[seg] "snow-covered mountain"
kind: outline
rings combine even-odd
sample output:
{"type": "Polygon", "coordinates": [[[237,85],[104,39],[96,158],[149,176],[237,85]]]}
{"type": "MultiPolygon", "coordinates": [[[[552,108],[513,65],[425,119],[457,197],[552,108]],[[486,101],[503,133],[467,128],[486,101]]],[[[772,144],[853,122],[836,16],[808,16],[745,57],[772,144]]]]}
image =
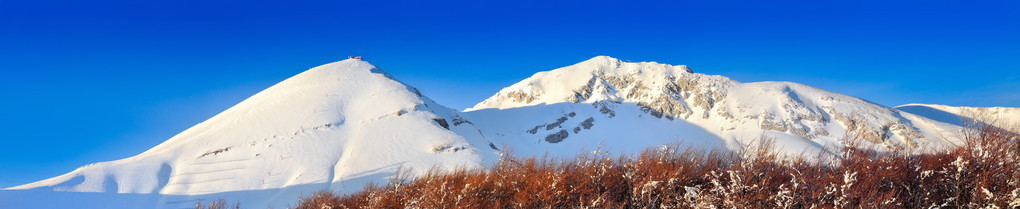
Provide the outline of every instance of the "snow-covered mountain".
{"type": "MultiPolygon", "coordinates": [[[[490,124],[477,123],[495,141],[523,144],[533,143],[594,143],[629,144],[644,148],[649,143],[631,143],[631,140],[650,140],[660,142],[676,141],[718,144],[724,144],[732,148],[754,144],[763,137],[774,138],[777,147],[791,153],[818,151],[827,147],[840,147],[849,136],[863,138],[865,146],[876,145],[889,150],[910,151],[943,147],[949,145],[946,140],[954,140],[959,127],[889,108],[860,99],[791,82],[766,82],[742,83],[722,76],[699,74],[682,65],[676,66],[651,62],[626,62],[606,56],[600,56],[574,65],[539,73],[500,91],[490,98],[469,109],[465,114],[472,118],[500,118],[501,121],[490,124]]],[[[563,146],[572,150],[576,146],[563,146]]]]}
{"type": "MultiPolygon", "coordinates": [[[[199,201],[223,198],[248,206],[284,208],[300,195],[324,189],[345,192],[356,191],[369,181],[384,182],[400,167],[419,173],[429,169],[482,168],[494,162],[504,147],[519,155],[548,154],[565,157],[595,149],[634,153],[653,146],[679,143],[686,146],[738,149],[771,137],[779,150],[791,154],[820,152],[827,148],[843,146],[848,138],[864,138],[862,146],[878,145],[878,149],[905,152],[920,152],[940,149],[958,143],[961,126],[923,111],[910,111],[912,106],[889,108],[857,98],[791,82],[765,82],[743,83],[721,76],[696,73],[685,66],[645,62],[626,62],[603,55],[577,64],[536,74],[499,92],[468,110],[456,111],[436,103],[414,88],[397,81],[368,62],[351,59],[319,66],[281,82],[139,155],[125,159],[88,165],[64,175],[12,188],[25,192],[0,191],[0,201],[16,201],[31,206],[44,203],[25,201],[7,197],[57,191],[147,194],[116,196],[115,201],[125,204],[99,206],[106,208],[187,208],[199,201]]],[[[945,113],[957,110],[935,107],[945,113]]]]}
{"type": "Polygon", "coordinates": [[[280,207],[294,202],[299,195],[326,189],[344,191],[359,190],[367,181],[384,182],[398,167],[420,172],[435,167],[442,169],[479,167],[496,158],[487,141],[482,141],[478,130],[469,124],[457,123],[460,113],[434,102],[415,89],[395,80],[368,62],[349,59],[314,68],[279,83],[251,97],[206,121],[192,127],[144,153],[125,159],[88,165],[64,175],[12,188],[83,192],[147,193],[170,195],[152,201],[160,207],[169,208],[194,207],[195,202],[204,199],[203,194],[243,191],[263,191],[254,196],[241,193],[230,199],[240,201],[247,205],[271,205],[280,207]]]}

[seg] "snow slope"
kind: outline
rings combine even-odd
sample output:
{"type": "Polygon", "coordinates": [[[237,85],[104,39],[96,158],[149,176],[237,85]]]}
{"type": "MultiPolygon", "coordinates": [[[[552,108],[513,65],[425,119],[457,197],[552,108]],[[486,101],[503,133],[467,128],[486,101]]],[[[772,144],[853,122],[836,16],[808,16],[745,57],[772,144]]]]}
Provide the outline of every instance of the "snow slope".
{"type": "Polygon", "coordinates": [[[154,203],[163,208],[193,207],[196,201],[206,199],[203,194],[228,194],[239,191],[256,191],[229,200],[242,202],[248,206],[269,206],[282,207],[294,202],[299,194],[307,194],[324,189],[351,191],[361,189],[367,181],[384,182],[399,166],[419,172],[435,167],[441,169],[479,167],[495,159],[494,151],[481,138],[478,130],[469,124],[452,125],[460,113],[435,103],[416,90],[395,80],[368,62],[350,59],[313,68],[279,83],[211,118],[134,157],[84,166],[67,174],[10,189],[37,189],[59,191],[164,194],[158,198],[139,202],[154,203]]]}
{"type": "Polygon", "coordinates": [[[932,104],[908,104],[895,107],[899,110],[912,113],[943,122],[962,126],[971,125],[975,120],[984,123],[1006,128],[1013,128],[1020,127],[1020,108],[1000,107],[974,107],[952,106],[932,104]]]}

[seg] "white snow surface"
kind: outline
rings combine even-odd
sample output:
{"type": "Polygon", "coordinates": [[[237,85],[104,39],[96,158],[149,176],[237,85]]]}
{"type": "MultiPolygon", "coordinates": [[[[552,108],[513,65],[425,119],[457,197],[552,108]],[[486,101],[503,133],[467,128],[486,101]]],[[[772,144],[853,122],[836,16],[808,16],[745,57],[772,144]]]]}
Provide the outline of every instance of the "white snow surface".
{"type": "MultiPolygon", "coordinates": [[[[68,206],[78,208],[193,208],[196,202],[222,198],[252,208],[286,208],[296,203],[298,197],[322,190],[356,192],[368,182],[385,183],[399,167],[418,175],[428,170],[483,169],[497,160],[503,149],[525,156],[549,154],[553,157],[570,157],[597,149],[618,153],[636,153],[651,147],[672,144],[702,148],[738,150],[761,142],[763,138],[773,139],[779,151],[786,154],[812,154],[847,144],[846,138],[864,137],[863,146],[877,145],[880,150],[915,153],[936,150],[958,144],[963,127],[929,111],[907,111],[916,106],[959,115],[967,108],[932,105],[901,106],[894,110],[868,101],[791,82],[765,82],[743,83],[721,76],[696,73],[685,66],[645,62],[627,62],[603,55],[574,65],[538,73],[503,90],[463,112],[443,107],[365,61],[349,59],[312,68],[265,90],[141,154],[122,160],[90,164],[64,175],[0,191],[0,201],[15,208],[48,208],[68,206]],[[43,196],[65,199],[60,202],[37,201],[43,196]]],[[[1020,110],[1007,108],[994,110],[1015,119],[1020,110]]]]}

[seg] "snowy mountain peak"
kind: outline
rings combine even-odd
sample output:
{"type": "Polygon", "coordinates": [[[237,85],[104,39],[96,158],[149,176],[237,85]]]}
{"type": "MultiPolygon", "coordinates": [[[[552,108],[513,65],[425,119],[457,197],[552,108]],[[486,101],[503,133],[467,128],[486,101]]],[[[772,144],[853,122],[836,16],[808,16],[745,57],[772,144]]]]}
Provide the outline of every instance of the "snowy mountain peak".
{"type": "Polygon", "coordinates": [[[656,69],[674,67],[670,69],[689,73],[693,72],[684,65],[672,66],[655,62],[635,62],[625,61],[609,56],[600,55],[576,64],[574,68],[569,68],[572,70],[589,70],[598,74],[637,73],[647,73],[642,71],[651,69],[653,71],[648,73],[656,73],[656,69]]]}
{"type": "Polygon", "coordinates": [[[541,104],[551,104],[565,102],[583,102],[590,103],[607,100],[614,102],[623,102],[624,100],[647,99],[637,97],[656,97],[657,95],[645,94],[649,91],[675,91],[677,87],[669,85],[675,80],[682,77],[696,76],[687,66],[662,64],[654,62],[628,62],[607,56],[598,56],[588,60],[569,66],[550,71],[540,72],[518,83],[504,89],[488,99],[468,110],[473,110],[489,108],[508,108],[541,104]]]}
{"type": "MultiPolygon", "coordinates": [[[[433,169],[481,167],[485,160],[496,158],[489,144],[470,123],[465,123],[456,111],[435,103],[416,89],[393,79],[371,63],[355,59],[349,59],[319,66],[298,74],[262,91],[215,116],[180,133],[159,145],[134,157],[84,166],[67,174],[11,189],[45,188],[60,191],[138,193],[185,195],[219,193],[247,190],[261,190],[271,197],[283,193],[287,198],[247,200],[262,206],[270,201],[292,201],[297,195],[324,189],[347,190],[359,189],[368,181],[381,182],[399,167],[421,172],[433,169]]],[[[165,208],[194,207],[194,198],[183,197],[167,200],[165,208]]],[[[280,205],[286,202],[270,203],[280,205]]]]}
{"type": "Polygon", "coordinates": [[[608,56],[602,55],[601,55],[589,59],[579,63],[578,64],[604,65],[606,66],[617,65],[622,61],[616,58],[608,56]]]}

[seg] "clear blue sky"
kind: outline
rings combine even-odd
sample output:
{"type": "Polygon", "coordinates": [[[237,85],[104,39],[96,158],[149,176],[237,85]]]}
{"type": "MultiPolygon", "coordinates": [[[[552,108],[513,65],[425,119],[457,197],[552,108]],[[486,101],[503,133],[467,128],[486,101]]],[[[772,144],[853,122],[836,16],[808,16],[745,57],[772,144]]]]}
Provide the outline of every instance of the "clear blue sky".
{"type": "Polygon", "coordinates": [[[94,1],[0,0],[0,175],[0,187],[14,186],[62,174],[89,163],[119,159],[135,155],[269,86],[306,69],[353,55],[360,55],[439,102],[458,109],[469,107],[501,89],[534,73],[575,63],[600,54],[628,60],[690,65],[695,72],[724,75],[744,82],[773,80],[794,81],[892,106],[913,102],[976,106],[1020,106],[1020,1],[944,0],[895,1],[672,1],[668,2],[542,1],[331,1],[327,2],[293,1],[158,0],[94,1]]]}

